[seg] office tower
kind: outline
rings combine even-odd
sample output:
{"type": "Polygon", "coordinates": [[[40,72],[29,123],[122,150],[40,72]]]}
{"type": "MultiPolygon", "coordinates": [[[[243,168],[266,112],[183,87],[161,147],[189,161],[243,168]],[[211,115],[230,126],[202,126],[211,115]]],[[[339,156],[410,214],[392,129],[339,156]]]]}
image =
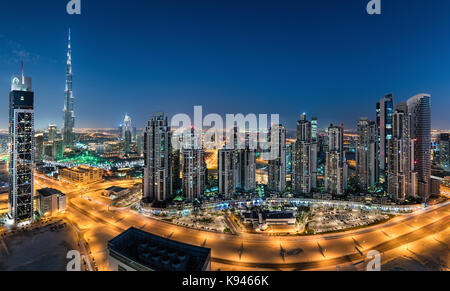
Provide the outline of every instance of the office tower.
{"type": "Polygon", "coordinates": [[[378,157],[380,165],[380,178],[383,183],[385,179],[385,172],[387,169],[387,159],[388,143],[392,136],[392,125],[393,103],[393,97],[390,93],[380,100],[376,107],[376,120],[378,128],[379,139],[378,144],[379,142],[378,157]]]}
{"type": "Polygon", "coordinates": [[[437,162],[438,166],[447,171],[450,171],[450,134],[446,133],[442,133],[439,137],[438,145],[439,153],[438,161],[437,162]]]}
{"type": "Polygon", "coordinates": [[[56,125],[49,125],[48,128],[48,140],[49,142],[53,142],[57,137],[57,129],[56,125]]]}
{"type": "Polygon", "coordinates": [[[286,188],[286,130],[284,126],[279,124],[271,126],[269,133],[271,152],[271,156],[269,160],[268,181],[268,188],[273,191],[283,192],[286,188]]]}
{"type": "MultiPolygon", "coordinates": [[[[302,114],[299,121],[297,123],[297,139],[294,147],[293,164],[292,186],[294,193],[310,193],[317,185],[317,144],[316,139],[313,138],[313,124],[306,119],[306,115],[302,114]]],[[[317,139],[317,127],[316,130],[316,137],[317,139]]],[[[317,119],[316,124],[317,126],[317,119]]]]}
{"type": "Polygon", "coordinates": [[[218,155],[218,172],[219,190],[219,194],[221,194],[228,198],[235,193],[236,189],[236,173],[237,175],[236,166],[237,166],[236,159],[237,156],[235,150],[231,149],[224,149],[219,150],[218,155]]]}
{"type": "Polygon", "coordinates": [[[140,157],[141,156],[143,155],[144,147],[144,136],[139,134],[138,136],[137,134],[136,141],[137,153],[140,157]]]}
{"type": "Polygon", "coordinates": [[[41,163],[43,158],[44,137],[44,136],[43,132],[35,135],[35,149],[36,147],[35,154],[35,163],[41,163]]]}
{"type": "Polygon", "coordinates": [[[417,173],[418,189],[418,193],[426,202],[430,195],[431,161],[431,96],[426,94],[420,94],[415,96],[414,96],[407,101],[411,137],[414,142],[414,148],[412,152],[412,171],[417,173]]]}
{"type": "Polygon", "coordinates": [[[133,128],[131,122],[131,117],[126,114],[125,116],[123,125],[122,130],[123,143],[124,147],[124,152],[125,154],[129,154],[131,152],[132,136],[133,128]]]}
{"type": "Polygon", "coordinates": [[[376,123],[367,119],[369,118],[361,118],[358,122],[358,139],[356,143],[356,174],[359,184],[363,191],[367,191],[378,184],[379,180],[378,173],[378,169],[379,165],[377,157],[378,144],[377,127],[376,123]]]}
{"type": "Polygon", "coordinates": [[[154,113],[153,117],[148,122],[144,132],[144,171],[143,192],[144,202],[162,202],[168,199],[172,194],[172,181],[171,158],[172,149],[171,136],[171,131],[168,122],[168,118],[162,113],[154,113]]]}
{"type": "Polygon", "coordinates": [[[35,150],[34,139],[34,94],[32,91],[31,78],[24,76],[22,64],[21,76],[14,76],[12,79],[9,107],[9,135],[10,141],[9,174],[9,217],[17,224],[33,221],[34,207],[33,203],[34,185],[34,177],[33,168],[35,150]]]}
{"type": "Polygon", "coordinates": [[[412,146],[411,140],[409,136],[409,121],[406,103],[398,103],[393,114],[393,135],[388,144],[388,160],[387,183],[387,191],[395,201],[404,201],[407,196],[415,196],[415,190],[410,188],[412,184],[411,181],[412,175],[410,158],[412,146]]]}
{"type": "Polygon", "coordinates": [[[347,174],[348,168],[343,147],[343,141],[344,129],[343,125],[337,126],[330,125],[328,129],[328,151],[326,154],[325,177],[325,191],[331,194],[338,195],[343,195],[347,187],[347,174]]]}
{"type": "Polygon", "coordinates": [[[64,150],[70,148],[74,146],[75,137],[74,132],[75,121],[74,106],[74,98],[72,90],[72,82],[73,78],[72,73],[72,68],[71,45],[71,40],[70,31],[69,29],[68,50],[67,54],[66,73],[65,98],[64,102],[63,117],[63,126],[62,130],[63,146],[64,150]]]}

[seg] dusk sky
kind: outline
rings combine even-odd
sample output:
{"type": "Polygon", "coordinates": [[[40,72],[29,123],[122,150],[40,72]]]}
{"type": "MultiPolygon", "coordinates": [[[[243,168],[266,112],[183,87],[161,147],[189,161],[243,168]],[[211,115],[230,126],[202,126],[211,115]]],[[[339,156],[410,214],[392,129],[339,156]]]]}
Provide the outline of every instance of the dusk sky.
{"type": "Polygon", "coordinates": [[[0,2],[0,128],[6,129],[8,121],[8,98],[11,75],[20,73],[20,60],[25,61],[25,75],[32,77],[35,94],[36,128],[44,128],[50,123],[62,125],[68,28],[72,29],[72,44],[76,127],[107,128],[117,127],[127,112],[132,118],[134,127],[142,128],[154,111],[162,111],[170,116],[177,113],[192,114],[194,105],[203,105],[205,113],[233,114],[240,113],[279,113],[283,124],[293,130],[301,112],[318,117],[320,128],[330,123],[344,123],[346,128],[355,128],[357,119],[363,116],[375,119],[375,103],[385,94],[392,93],[397,103],[419,93],[432,94],[433,128],[450,129],[450,0],[382,0],[382,16],[371,16],[366,13],[367,0],[298,0],[294,1],[238,0],[126,0],[82,0],[82,16],[66,14],[67,0],[19,0],[0,2]]]}

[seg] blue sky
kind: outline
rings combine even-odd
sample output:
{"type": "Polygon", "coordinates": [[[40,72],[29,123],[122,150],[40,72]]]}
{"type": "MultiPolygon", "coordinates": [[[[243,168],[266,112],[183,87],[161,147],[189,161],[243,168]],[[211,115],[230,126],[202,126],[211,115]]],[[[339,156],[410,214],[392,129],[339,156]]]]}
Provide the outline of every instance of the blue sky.
{"type": "Polygon", "coordinates": [[[374,119],[375,104],[384,94],[393,93],[396,101],[403,101],[418,93],[431,93],[433,100],[433,127],[450,129],[450,0],[382,1],[382,16],[369,16],[364,9],[369,0],[299,0],[295,1],[237,0],[166,0],[162,1],[136,0],[82,0],[82,16],[68,15],[65,10],[67,0],[18,0],[0,2],[0,93],[0,128],[7,128],[9,82],[11,75],[20,72],[20,60],[25,60],[25,73],[33,78],[37,128],[43,128],[49,123],[61,125],[65,78],[65,64],[68,27],[72,29],[75,110],[77,127],[116,127],[128,112],[135,126],[142,127],[154,111],[163,111],[170,115],[178,113],[193,113],[193,105],[203,105],[205,113],[279,113],[283,123],[292,129],[302,112],[318,117],[321,128],[331,122],[344,123],[347,128],[355,128],[357,118],[364,116],[374,119]]]}

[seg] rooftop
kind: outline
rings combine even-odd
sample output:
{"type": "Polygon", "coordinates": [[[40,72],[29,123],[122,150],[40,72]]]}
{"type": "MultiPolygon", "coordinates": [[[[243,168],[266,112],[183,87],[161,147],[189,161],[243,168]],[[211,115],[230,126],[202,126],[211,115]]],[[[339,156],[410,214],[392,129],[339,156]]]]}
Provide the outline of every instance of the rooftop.
{"type": "Polygon", "coordinates": [[[54,195],[64,195],[63,193],[58,190],[51,188],[45,188],[37,190],[38,194],[46,197],[54,195]]]}
{"type": "Polygon", "coordinates": [[[155,235],[146,232],[132,227],[115,238],[108,242],[108,249],[115,252],[124,257],[152,270],[161,271],[200,271],[204,270],[205,265],[209,264],[211,249],[191,245],[175,241],[155,235]]]}
{"type": "Polygon", "coordinates": [[[113,187],[110,187],[105,190],[110,191],[117,193],[123,191],[123,190],[127,190],[128,189],[116,186],[111,186],[113,187]]]}

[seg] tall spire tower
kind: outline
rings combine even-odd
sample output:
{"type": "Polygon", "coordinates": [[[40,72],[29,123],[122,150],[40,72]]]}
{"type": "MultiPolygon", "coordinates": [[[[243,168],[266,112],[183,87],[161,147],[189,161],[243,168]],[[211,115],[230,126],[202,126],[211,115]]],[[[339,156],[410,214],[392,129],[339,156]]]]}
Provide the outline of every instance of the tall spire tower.
{"type": "Polygon", "coordinates": [[[74,99],[72,89],[72,78],[73,80],[72,71],[71,44],[71,40],[70,29],[69,30],[68,47],[66,69],[66,75],[65,96],[63,114],[64,112],[63,121],[63,128],[62,130],[64,149],[71,148],[74,146],[74,142],[75,138],[74,133],[75,118],[74,109],[74,99]]]}

